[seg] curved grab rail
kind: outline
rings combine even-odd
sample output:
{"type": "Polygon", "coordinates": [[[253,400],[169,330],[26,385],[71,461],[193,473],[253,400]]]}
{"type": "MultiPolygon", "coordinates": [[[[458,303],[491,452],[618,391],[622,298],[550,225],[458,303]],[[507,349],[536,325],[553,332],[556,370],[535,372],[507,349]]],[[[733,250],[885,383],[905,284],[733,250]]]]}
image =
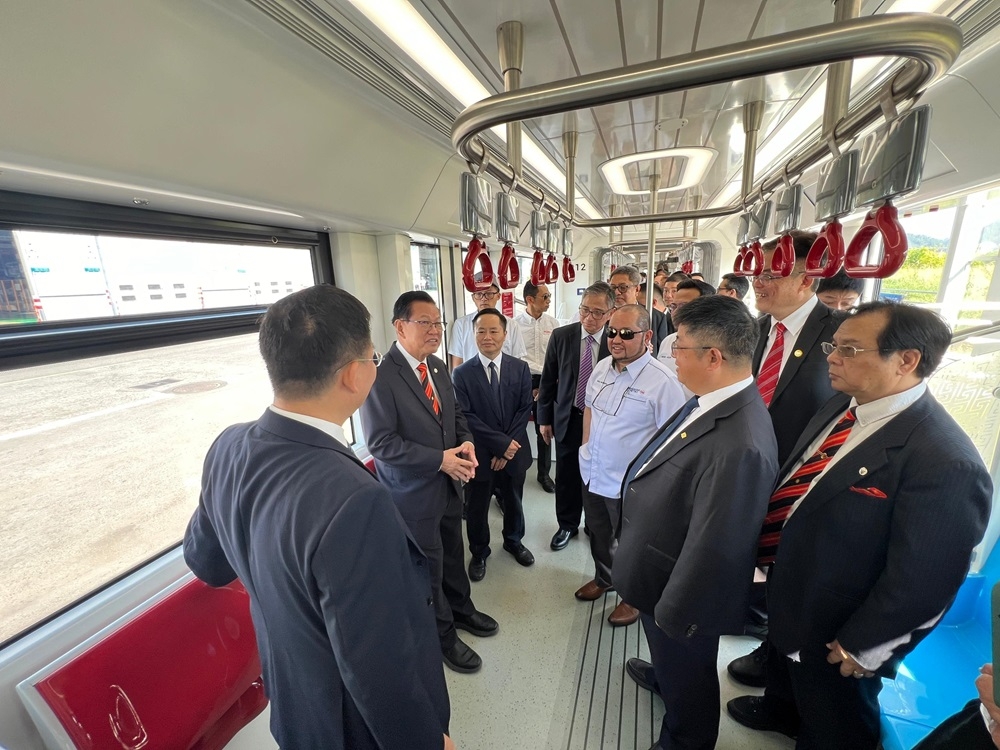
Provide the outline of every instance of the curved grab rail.
{"type": "MultiPolygon", "coordinates": [[[[486,152],[483,144],[473,145],[477,135],[493,126],[643,97],[871,56],[894,56],[911,58],[892,79],[891,94],[896,103],[912,99],[946,73],[962,49],[962,30],[949,18],[928,14],[906,13],[869,17],[809,28],[657,61],[521,89],[487,98],[463,110],[452,127],[452,144],[469,163],[482,164],[486,152]]],[[[529,199],[552,210],[578,227],[603,227],[726,216],[742,209],[742,204],[680,212],[577,221],[545,194],[521,180],[514,189],[529,199]]],[[[807,147],[785,165],[777,167],[760,184],[759,191],[769,192],[808,169],[830,152],[826,141],[820,140],[807,147]]],[[[875,91],[858,104],[838,123],[833,135],[838,143],[855,136],[882,114],[881,91],[875,91]]],[[[507,185],[514,181],[510,166],[491,159],[485,170],[507,185]]]]}

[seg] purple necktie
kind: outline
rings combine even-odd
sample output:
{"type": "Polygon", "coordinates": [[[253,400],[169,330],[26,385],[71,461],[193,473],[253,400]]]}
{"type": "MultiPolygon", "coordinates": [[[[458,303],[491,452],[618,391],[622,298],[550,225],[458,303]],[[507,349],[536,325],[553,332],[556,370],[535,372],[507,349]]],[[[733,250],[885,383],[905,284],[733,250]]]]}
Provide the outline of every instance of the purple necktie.
{"type": "Polygon", "coordinates": [[[588,335],[581,349],[581,357],[575,403],[576,407],[582,411],[585,407],[585,398],[588,382],[593,369],[593,356],[592,347],[595,342],[593,335],[588,335]]]}

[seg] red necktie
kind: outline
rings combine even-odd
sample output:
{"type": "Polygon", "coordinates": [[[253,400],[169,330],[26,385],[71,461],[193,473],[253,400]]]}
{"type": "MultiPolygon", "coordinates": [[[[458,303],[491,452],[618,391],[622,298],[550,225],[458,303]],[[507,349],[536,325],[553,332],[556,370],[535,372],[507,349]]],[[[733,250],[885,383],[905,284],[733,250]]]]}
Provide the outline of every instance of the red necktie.
{"type": "Polygon", "coordinates": [[[757,386],[766,406],[769,407],[773,398],[780,372],[783,356],[784,333],[787,329],[780,321],[776,327],[776,335],[772,346],[758,373],[757,380],[757,386]]]}
{"type": "Polygon", "coordinates": [[[813,480],[822,473],[838,450],[845,442],[856,419],[855,411],[852,407],[841,418],[816,452],[775,491],[769,499],[768,510],[762,529],[758,544],[758,566],[768,565],[774,562],[782,528],[790,514],[796,501],[808,491],[813,480]]]}
{"type": "Polygon", "coordinates": [[[421,384],[427,397],[430,401],[435,415],[440,415],[440,405],[434,393],[432,385],[428,376],[427,367],[425,363],[420,363],[417,367],[421,384]]]}

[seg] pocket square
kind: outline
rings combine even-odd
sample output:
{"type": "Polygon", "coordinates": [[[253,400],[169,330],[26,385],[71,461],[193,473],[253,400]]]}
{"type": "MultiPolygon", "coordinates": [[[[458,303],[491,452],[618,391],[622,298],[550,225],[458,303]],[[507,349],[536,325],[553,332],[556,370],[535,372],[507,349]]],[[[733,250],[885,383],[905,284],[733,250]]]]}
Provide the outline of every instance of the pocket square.
{"type": "Polygon", "coordinates": [[[858,487],[852,486],[849,487],[850,491],[870,497],[882,499],[887,499],[887,495],[879,489],[874,487],[858,487]]]}

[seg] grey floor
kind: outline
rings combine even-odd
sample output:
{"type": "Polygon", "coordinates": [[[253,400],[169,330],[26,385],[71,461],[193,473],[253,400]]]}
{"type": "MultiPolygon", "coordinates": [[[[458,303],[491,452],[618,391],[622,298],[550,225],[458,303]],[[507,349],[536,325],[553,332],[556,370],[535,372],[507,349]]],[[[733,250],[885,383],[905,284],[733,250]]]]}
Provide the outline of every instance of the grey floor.
{"type": "MultiPolygon", "coordinates": [[[[484,664],[479,674],[462,675],[446,670],[452,705],[452,735],[460,750],[489,750],[493,748],[524,748],[528,750],[646,750],[654,743],[663,709],[660,699],[638,689],[623,671],[628,657],[647,654],[640,625],[614,629],[604,620],[618,601],[612,593],[592,604],[575,601],[572,592],[592,577],[592,562],[583,533],[560,552],[551,551],[548,544],[555,529],[554,496],[543,492],[530,473],[525,487],[526,545],[535,555],[536,565],[523,569],[501,547],[501,517],[494,504],[491,510],[492,552],[484,581],[472,584],[475,606],[499,620],[500,632],[493,638],[478,638],[462,632],[461,637],[482,656],[484,664]]],[[[795,743],[777,734],[750,731],[733,722],[722,708],[719,750],[789,750],[795,743]]],[[[719,662],[722,702],[753,691],[732,681],[724,669],[731,659],[749,652],[758,642],[748,637],[722,639],[719,662]]]]}

